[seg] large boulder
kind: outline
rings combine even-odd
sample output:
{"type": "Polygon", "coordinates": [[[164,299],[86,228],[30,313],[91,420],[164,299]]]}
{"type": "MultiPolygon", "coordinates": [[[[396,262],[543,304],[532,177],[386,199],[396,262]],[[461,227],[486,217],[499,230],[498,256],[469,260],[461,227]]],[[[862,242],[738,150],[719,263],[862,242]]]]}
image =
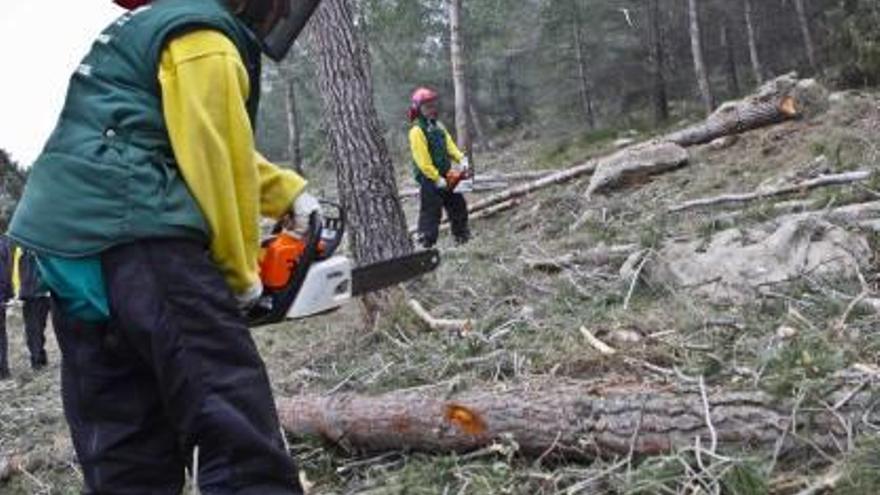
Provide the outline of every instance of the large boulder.
{"type": "MultiPolygon", "coordinates": [[[[696,240],[670,243],[658,250],[646,268],[649,280],[706,297],[716,303],[742,303],[758,294],[764,288],[795,280],[805,275],[816,276],[855,277],[860,267],[869,263],[872,253],[866,237],[860,230],[841,225],[842,212],[836,216],[825,214],[805,214],[791,215],[757,228],[747,229],[730,229],[717,234],[707,241],[696,240]]],[[[870,227],[870,220],[860,217],[859,223],[870,227]]]]}

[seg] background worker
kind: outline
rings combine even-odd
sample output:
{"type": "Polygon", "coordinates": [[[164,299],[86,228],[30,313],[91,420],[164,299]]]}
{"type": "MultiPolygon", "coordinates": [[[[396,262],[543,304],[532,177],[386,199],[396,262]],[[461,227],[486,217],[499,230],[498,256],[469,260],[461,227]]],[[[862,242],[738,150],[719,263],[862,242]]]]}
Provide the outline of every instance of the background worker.
{"type": "Polygon", "coordinates": [[[7,303],[14,295],[14,290],[12,282],[13,261],[12,256],[12,244],[6,235],[0,234],[0,380],[5,380],[11,377],[8,362],[8,342],[6,326],[6,319],[7,303]]]}
{"type": "Polygon", "coordinates": [[[439,120],[438,95],[435,91],[425,88],[418,88],[412,95],[408,118],[412,125],[409,134],[409,141],[414,162],[415,176],[420,188],[420,208],[418,226],[418,241],[425,249],[435,245],[438,239],[443,210],[445,209],[450,220],[452,233],[456,243],[460,245],[468,242],[471,236],[468,224],[468,207],[463,195],[454,191],[455,182],[452,178],[451,171],[465,178],[469,172],[469,161],[459,149],[449,133],[439,120]]]}
{"type": "Polygon", "coordinates": [[[13,274],[13,283],[17,298],[22,301],[22,314],[25,328],[26,344],[29,351],[31,368],[36,371],[45,367],[48,363],[45,347],[45,330],[51,304],[48,291],[41,283],[39,277],[35,254],[31,251],[17,246],[14,251],[13,260],[14,265],[13,274]]]}

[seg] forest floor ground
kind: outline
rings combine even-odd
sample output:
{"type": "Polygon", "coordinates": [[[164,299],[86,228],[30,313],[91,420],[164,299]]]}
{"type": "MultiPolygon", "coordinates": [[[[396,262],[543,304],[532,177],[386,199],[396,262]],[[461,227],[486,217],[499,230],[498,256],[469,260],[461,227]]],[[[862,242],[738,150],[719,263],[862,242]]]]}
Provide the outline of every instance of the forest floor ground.
{"type": "MultiPolygon", "coordinates": [[[[752,190],[766,182],[807,172],[821,155],[831,172],[880,168],[880,94],[849,94],[820,117],[786,123],[743,135],[734,146],[721,150],[706,146],[691,150],[691,165],[641,184],[587,200],[583,197],[589,178],[540,191],[518,208],[472,224],[475,239],[464,247],[453,247],[447,232],[442,239],[443,263],[436,272],[405,286],[406,296],[419,300],[435,317],[472,318],[476,327],[466,335],[431,332],[400,301],[371,328],[364,328],[356,303],[330,315],[255,331],[277,395],[291,397],[303,392],[351,391],[368,394],[427,385],[461,388],[493,382],[518,382],[538,377],[629,380],[654,372],[631,363],[642,362],[686,376],[704,376],[712,386],[759,389],[789,398],[808,393],[836,372],[858,363],[880,363],[880,316],[858,309],[849,313],[844,332],[830,332],[860,289],[859,281],[809,277],[774,288],[774,296],[759,297],[740,304],[717,305],[669,288],[620,278],[620,261],[548,271],[532,269],[528,261],[584,251],[596,246],[635,243],[649,250],[672,238],[708,238],[723,226],[717,218],[721,208],[678,214],[665,213],[666,207],[696,197],[752,190]],[[619,349],[615,356],[600,355],[578,332],[582,326],[619,349]],[[781,340],[777,330],[784,326],[795,328],[797,335],[781,340]],[[577,229],[570,228],[587,211],[593,211],[577,229]]],[[[378,455],[345,451],[309,440],[290,439],[296,459],[312,487],[310,493],[431,494],[683,493],[693,485],[687,459],[676,453],[621,464],[614,459],[578,464],[524,458],[511,449],[478,456],[397,452],[378,455]]],[[[81,478],[73,459],[59,399],[57,345],[49,338],[51,368],[38,374],[28,371],[20,318],[15,309],[8,320],[14,380],[0,383],[0,452],[38,452],[48,460],[36,469],[0,484],[0,493],[79,493],[81,478]]],[[[798,478],[819,476],[832,462],[846,473],[835,494],[880,494],[880,440],[863,438],[840,452],[807,454],[796,462],[772,463],[772,452],[739,452],[721,481],[724,494],[790,493],[798,478]]],[[[478,156],[480,170],[502,172],[573,165],[609,150],[620,134],[606,133],[546,138],[537,131],[478,156]]],[[[880,183],[817,190],[797,196],[821,208],[878,198],[880,183]]],[[[737,209],[736,228],[760,223],[774,215],[772,205],[792,197],[762,200],[737,209]]],[[[868,284],[877,288],[880,266],[874,263],[862,272],[868,284]]],[[[409,222],[415,222],[416,199],[405,202],[409,222]]],[[[407,165],[401,168],[401,185],[410,185],[407,165]]]]}

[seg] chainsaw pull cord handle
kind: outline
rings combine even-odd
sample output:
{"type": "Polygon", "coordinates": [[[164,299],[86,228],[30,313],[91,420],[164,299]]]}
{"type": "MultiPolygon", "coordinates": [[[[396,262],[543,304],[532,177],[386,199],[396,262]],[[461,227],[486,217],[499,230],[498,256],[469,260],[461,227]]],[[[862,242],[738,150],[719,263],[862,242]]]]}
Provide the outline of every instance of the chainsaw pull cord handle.
{"type": "MultiPolygon", "coordinates": [[[[288,311],[293,304],[305,280],[311,266],[318,257],[322,233],[322,226],[318,212],[313,212],[310,216],[306,247],[288,283],[284,289],[271,295],[271,305],[268,310],[258,304],[246,315],[249,327],[255,327],[277,323],[284,320],[288,311]]],[[[275,225],[274,231],[280,228],[281,222],[275,225]]]]}
{"type": "Polygon", "coordinates": [[[330,258],[340,246],[345,232],[345,212],[341,206],[337,203],[322,199],[320,202],[323,211],[322,218],[322,226],[321,239],[323,243],[320,247],[320,251],[318,255],[320,261],[330,258]]]}

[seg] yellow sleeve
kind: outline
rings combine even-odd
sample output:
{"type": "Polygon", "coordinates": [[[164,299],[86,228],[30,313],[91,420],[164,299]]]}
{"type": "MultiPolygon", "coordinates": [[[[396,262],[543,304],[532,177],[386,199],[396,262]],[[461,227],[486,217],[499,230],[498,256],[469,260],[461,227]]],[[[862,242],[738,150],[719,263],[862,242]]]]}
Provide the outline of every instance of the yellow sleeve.
{"type": "Polygon", "coordinates": [[[448,131],[444,129],[444,131],[446,138],[446,143],[447,153],[454,162],[460,163],[464,157],[464,154],[460,150],[457,145],[448,131]]]}
{"type": "Polygon", "coordinates": [[[20,268],[19,264],[23,253],[19,246],[15,246],[13,252],[12,277],[13,291],[16,296],[18,296],[20,288],[20,268]]]}
{"type": "Polygon", "coordinates": [[[410,148],[416,165],[423,175],[432,182],[436,182],[440,177],[438,169],[434,164],[430,154],[427,138],[421,128],[417,126],[413,126],[409,133],[410,148]]]}
{"type": "Polygon", "coordinates": [[[258,152],[255,153],[260,181],[260,209],[262,216],[272,218],[277,220],[289,211],[295,198],[302,192],[307,184],[304,178],[291,170],[281,168],[273,164],[258,152]]]}
{"type": "Polygon", "coordinates": [[[287,209],[305,184],[302,178],[291,172],[282,172],[270,164],[256,152],[252,127],[245,104],[250,88],[249,77],[237,50],[228,38],[216,31],[200,29],[173,39],[165,46],[161,57],[158,77],[161,85],[164,116],[177,162],[183,177],[200,208],[211,230],[211,253],[233,292],[240,295],[259,283],[258,262],[260,242],[259,219],[261,214],[277,217],[287,209]]]}

